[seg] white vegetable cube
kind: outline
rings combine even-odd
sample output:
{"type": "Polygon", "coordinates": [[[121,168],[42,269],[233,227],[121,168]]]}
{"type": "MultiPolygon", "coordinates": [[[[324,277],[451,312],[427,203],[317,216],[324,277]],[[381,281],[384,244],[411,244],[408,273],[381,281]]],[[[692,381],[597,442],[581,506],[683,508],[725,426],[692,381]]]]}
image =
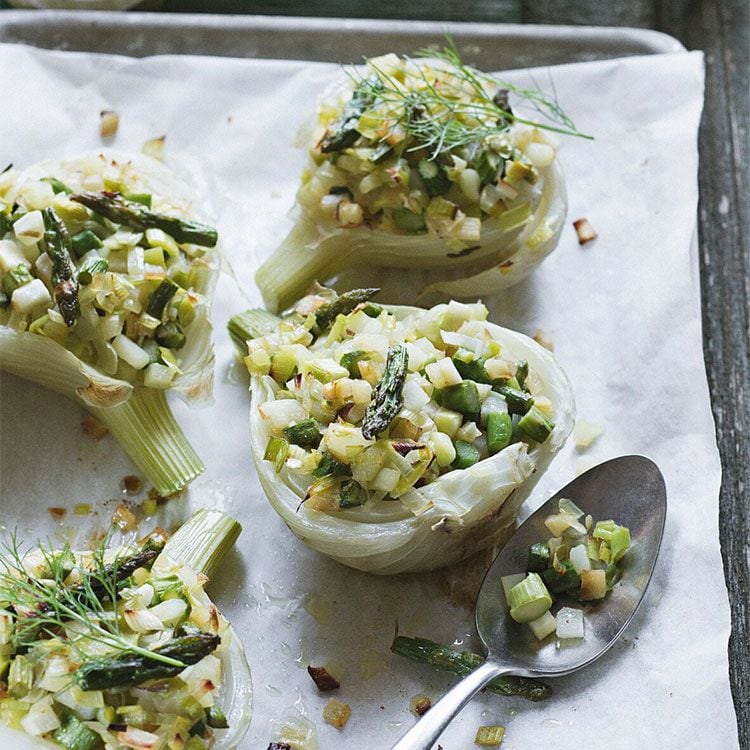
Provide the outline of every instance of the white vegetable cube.
{"type": "Polygon", "coordinates": [[[394,490],[400,478],[400,474],[397,470],[386,467],[379,471],[372,484],[373,489],[386,492],[390,492],[394,490]]]}
{"type": "Polygon", "coordinates": [[[144,374],[144,385],[149,388],[163,389],[167,389],[171,386],[175,371],[165,365],[156,362],[148,365],[144,374]]]}
{"type": "Polygon", "coordinates": [[[42,209],[51,205],[54,199],[55,195],[53,188],[49,183],[40,180],[26,183],[21,189],[20,194],[22,204],[28,208],[33,209],[42,209]]]}
{"type": "Polygon", "coordinates": [[[548,611],[539,618],[528,623],[529,626],[536,638],[540,641],[544,640],[547,636],[556,631],[557,627],[557,622],[555,617],[548,611]]]}
{"type": "Polygon", "coordinates": [[[453,442],[449,436],[439,431],[433,431],[430,436],[428,443],[434,454],[438,465],[443,468],[448,466],[455,460],[456,452],[453,442]]]}
{"type": "Polygon", "coordinates": [[[573,566],[578,574],[585,570],[590,570],[591,566],[586,545],[581,544],[574,547],[570,550],[569,558],[573,566]]]}
{"type": "Polygon", "coordinates": [[[183,619],[187,612],[187,603],[182,599],[176,598],[163,601],[149,609],[149,612],[157,617],[164,625],[171,626],[175,626],[183,619]]]}
{"type": "Polygon", "coordinates": [[[31,264],[17,243],[12,240],[0,240],[0,272],[6,272],[19,265],[19,264],[29,268],[31,264]]]}
{"type": "Polygon", "coordinates": [[[280,399],[267,402],[259,406],[259,412],[262,418],[268,421],[273,430],[279,430],[291,424],[302,420],[307,417],[307,413],[301,404],[296,399],[280,399]]]}
{"type": "Polygon", "coordinates": [[[142,369],[148,365],[150,360],[149,354],[134,342],[129,339],[123,334],[120,334],[112,340],[112,346],[119,357],[128,364],[138,370],[142,369]]]}
{"type": "Polygon", "coordinates": [[[603,432],[603,428],[599,425],[583,420],[577,420],[573,430],[573,436],[577,450],[584,450],[590,446],[603,432]]]}
{"type": "Polygon", "coordinates": [[[542,143],[530,142],[525,149],[525,155],[536,168],[544,168],[550,166],[554,160],[555,156],[555,149],[549,145],[542,143]]]}
{"type": "Polygon", "coordinates": [[[500,357],[493,357],[485,361],[485,369],[491,380],[510,378],[514,375],[514,370],[508,361],[500,357]]]}
{"type": "Polygon", "coordinates": [[[52,695],[42,698],[32,705],[27,714],[21,720],[21,726],[26,733],[36,736],[41,736],[60,727],[60,722],[52,706],[52,695]]]}
{"type": "Polygon", "coordinates": [[[25,246],[30,245],[34,245],[42,239],[45,231],[42,211],[37,210],[26,213],[14,222],[13,228],[17,241],[25,246]]]}
{"type": "Polygon", "coordinates": [[[509,607],[508,597],[509,591],[526,578],[526,573],[519,573],[504,576],[501,578],[504,594],[509,607]]]}
{"type": "Polygon", "coordinates": [[[461,426],[464,417],[459,413],[443,407],[439,407],[433,416],[433,419],[438,430],[453,439],[461,426]]]}
{"type": "Polygon", "coordinates": [[[441,389],[452,385],[456,385],[462,382],[462,378],[451,359],[447,357],[432,363],[427,364],[425,368],[426,374],[430,381],[436,388],[441,389]]]}
{"type": "Polygon", "coordinates": [[[416,381],[410,378],[404,384],[402,392],[404,400],[404,407],[417,412],[430,402],[430,398],[416,381]]]}
{"type": "Polygon", "coordinates": [[[557,623],[556,628],[556,634],[559,639],[583,638],[585,634],[584,629],[584,615],[582,610],[564,607],[559,610],[556,619],[557,623]]]}
{"type": "Polygon", "coordinates": [[[42,312],[52,305],[52,299],[44,283],[39,279],[33,279],[31,282],[15,289],[11,298],[11,307],[16,311],[25,315],[34,315],[42,312]]]}
{"type": "Polygon", "coordinates": [[[51,284],[51,280],[53,269],[52,262],[47,252],[40,254],[35,263],[36,273],[35,275],[47,284],[51,284]]]}

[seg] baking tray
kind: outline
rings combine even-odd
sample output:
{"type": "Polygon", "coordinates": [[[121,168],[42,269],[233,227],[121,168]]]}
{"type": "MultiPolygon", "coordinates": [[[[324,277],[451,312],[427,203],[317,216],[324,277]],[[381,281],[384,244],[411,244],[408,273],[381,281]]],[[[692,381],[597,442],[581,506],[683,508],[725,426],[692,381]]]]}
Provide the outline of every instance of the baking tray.
{"type": "Polygon", "coordinates": [[[637,55],[684,51],[684,47],[674,37],[652,30],[625,28],[468,23],[256,16],[85,11],[1,11],[0,16],[0,42],[21,43],[43,48],[120,54],[138,57],[163,54],[185,54],[313,60],[348,63],[391,51],[411,51],[442,40],[447,29],[454,34],[467,60],[480,59],[484,68],[497,70],[637,55]]]}

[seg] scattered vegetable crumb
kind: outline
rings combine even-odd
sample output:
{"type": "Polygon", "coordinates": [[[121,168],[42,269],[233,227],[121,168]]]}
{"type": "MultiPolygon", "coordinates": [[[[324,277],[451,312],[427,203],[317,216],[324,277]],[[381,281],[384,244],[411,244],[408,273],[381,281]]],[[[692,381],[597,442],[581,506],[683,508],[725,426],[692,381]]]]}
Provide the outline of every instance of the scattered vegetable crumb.
{"type": "Polygon", "coordinates": [[[477,731],[475,738],[475,744],[482,746],[499,746],[503,740],[505,732],[505,727],[498,725],[493,726],[480,726],[477,731]]]}
{"type": "Polygon", "coordinates": [[[596,239],[597,237],[597,233],[586,218],[581,218],[574,221],[573,225],[576,231],[578,237],[579,245],[584,245],[596,239]]]}
{"type": "Polygon", "coordinates": [[[154,498],[149,497],[142,502],[141,507],[142,512],[144,516],[149,517],[155,515],[157,511],[158,507],[158,503],[154,498]]]}
{"type": "Polygon", "coordinates": [[[430,698],[422,693],[411,697],[410,709],[415,715],[420,717],[424,715],[432,706],[430,698]]]}
{"type": "Polygon", "coordinates": [[[143,144],[142,151],[145,154],[160,161],[164,161],[164,149],[166,137],[167,136],[164,135],[151,139],[143,144]]]}
{"type": "Polygon", "coordinates": [[[122,478],[122,482],[123,490],[130,495],[136,495],[140,493],[143,487],[143,480],[138,475],[128,475],[122,478]]]}
{"type": "Polygon", "coordinates": [[[293,750],[292,746],[286,743],[271,742],[269,745],[267,750],[293,750]]]}
{"type": "Polygon", "coordinates": [[[325,667],[318,667],[308,666],[307,669],[308,673],[314,682],[316,686],[321,692],[325,692],[335,690],[340,687],[340,683],[329,673],[325,667]]]}
{"type": "Polygon", "coordinates": [[[91,415],[85,415],[81,421],[81,428],[86,435],[96,441],[100,441],[108,432],[107,427],[101,422],[91,415]]]}
{"type": "Polygon", "coordinates": [[[103,110],[100,114],[100,134],[102,138],[111,138],[115,136],[119,127],[119,115],[117,112],[110,110],[103,110]]]}
{"type": "Polygon", "coordinates": [[[91,514],[92,509],[91,505],[88,503],[78,503],[74,505],[74,514],[79,516],[91,514]]]}
{"type": "Polygon", "coordinates": [[[351,707],[347,704],[341,702],[334,698],[331,698],[323,709],[323,717],[325,721],[336,728],[341,729],[346,725],[351,715],[351,707]]]}
{"type": "Polygon", "coordinates": [[[114,511],[112,522],[124,533],[134,530],[137,525],[137,520],[134,514],[121,502],[114,511]]]}
{"type": "Polygon", "coordinates": [[[65,508],[59,507],[48,507],[48,511],[54,518],[61,519],[66,515],[67,511],[65,508]]]}
{"type": "Polygon", "coordinates": [[[603,432],[602,426],[585,420],[577,420],[573,430],[573,435],[576,449],[580,451],[586,450],[603,432]]]}
{"type": "Polygon", "coordinates": [[[545,348],[550,351],[554,351],[554,344],[550,336],[542,329],[538,329],[533,336],[533,340],[537,343],[545,348]]]}

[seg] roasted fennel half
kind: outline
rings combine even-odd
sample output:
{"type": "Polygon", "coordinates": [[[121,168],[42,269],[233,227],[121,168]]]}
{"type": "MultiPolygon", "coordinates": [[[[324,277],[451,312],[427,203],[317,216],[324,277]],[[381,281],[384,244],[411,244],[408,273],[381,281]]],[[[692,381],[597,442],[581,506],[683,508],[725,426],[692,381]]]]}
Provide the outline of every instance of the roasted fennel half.
{"type": "Polygon", "coordinates": [[[43,162],[20,173],[10,168],[0,175],[0,368],[60,392],[82,403],[115,437],[161,495],[169,495],[184,488],[204,467],[174,420],[165,393],[172,389],[190,405],[211,401],[213,361],[209,307],[218,268],[215,229],[198,221],[203,213],[198,202],[162,163],[148,157],[105,150],[69,160],[43,162]]]}
{"type": "Polygon", "coordinates": [[[252,692],[249,671],[241,644],[232,629],[203,590],[206,583],[241,531],[238,522],[220,511],[202,509],[168,540],[156,532],[136,546],[108,548],[106,541],[88,553],[42,546],[34,550],[24,550],[15,536],[7,540],[0,557],[0,738],[19,748],[30,742],[21,732],[45,746],[82,750],[127,747],[147,749],[179,747],[191,750],[237,747],[249,726],[252,692]]]}
{"type": "Polygon", "coordinates": [[[571,432],[575,405],[568,380],[547,350],[525,336],[488,322],[485,305],[453,302],[428,309],[382,306],[368,300],[377,290],[368,289],[335,296],[328,291],[306,297],[283,319],[257,309],[238,315],[230,323],[231,336],[246,348],[245,362],[251,374],[251,448],[261,483],[273,507],[301,541],[349,566],[383,575],[447,566],[496,542],[513,524],[517,510],[571,432]]]}
{"type": "Polygon", "coordinates": [[[454,298],[485,295],[517,283],[555,248],[566,214],[565,184],[557,158],[557,133],[581,135],[553,97],[501,81],[465,64],[452,41],[443,51],[427,50],[414,59],[390,54],[367,60],[363,67],[343,72],[340,81],[324,92],[313,118],[304,130],[308,159],[297,194],[295,226],[257,273],[256,280],[269,310],[283,310],[306,292],[313,281],[325,282],[348,266],[384,266],[433,270],[434,282],[422,291],[437,291],[454,298]],[[538,122],[518,114],[525,109],[541,115],[538,122]]]}

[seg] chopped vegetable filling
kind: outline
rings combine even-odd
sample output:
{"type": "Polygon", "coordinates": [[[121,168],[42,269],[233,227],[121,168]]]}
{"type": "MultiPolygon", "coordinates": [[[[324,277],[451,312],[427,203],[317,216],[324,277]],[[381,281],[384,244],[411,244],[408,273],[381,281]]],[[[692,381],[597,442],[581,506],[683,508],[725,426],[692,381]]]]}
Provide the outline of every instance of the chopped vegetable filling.
{"type": "Polygon", "coordinates": [[[242,324],[253,320],[249,312],[235,317],[229,326],[236,338],[247,339],[248,355],[245,360],[251,374],[268,377],[275,397],[257,406],[268,433],[264,459],[274,463],[277,473],[287,468],[307,484],[304,506],[317,511],[336,512],[396,500],[447,472],[467,468],[517,443],[544,444],[554,429],[553,417],[536,406],[537,399],[550,412],[539,378],[525,360],[518,360],[493,337],[485,306],[454,303],[400,317],[386,309],[366,310],[372,290],[353,290],[339,306],[337,297],[314,295],[303,299],[294,311],[262,336],[241,335],[242,324]],[[330,310],[340,310],[332,320],[330,310]],[[362,300],[352,308],[350,300],[362,300]]]}

